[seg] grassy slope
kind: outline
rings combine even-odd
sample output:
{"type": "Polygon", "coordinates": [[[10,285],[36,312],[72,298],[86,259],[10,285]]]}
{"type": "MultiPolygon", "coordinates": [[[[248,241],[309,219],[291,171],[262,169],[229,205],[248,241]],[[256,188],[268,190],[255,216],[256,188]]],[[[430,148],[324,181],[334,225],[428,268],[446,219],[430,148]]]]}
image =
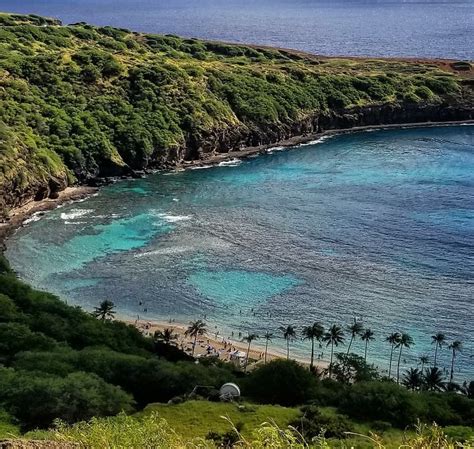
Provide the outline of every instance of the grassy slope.
{"type": "Polygon", "coordinates": [[[147,35],[109,27],[92,27],[85,24],[59,26],[57,22],[35,16],[0,15],[0,190],[4,203],[14,206],[33,196],[44,196],[78,180],[84,180],[90,176],[116,174],[131,168],[140,169],[150,164],[197,158],[210,151],[225,151],[245,145],[269,142],[307,131],[313,123],[311,117],[328,114],[335,110],[381,104],[456,104],[462,101],[461,76],[448,71],[445,62],[325,58],[281,50],[233,45],[167,36],[147,35]]]}
{"type": "Polygon", "coordinates": [[[205,437],[210,431],[222,433],[230,430],[231,426],[223,417],[229,418],[234,425],[243,424],[242,433],[244,437],[249,437],[252,431],[264,422],[274,421],[280,427],[285,427],[298,416],[298,409],[279,406],[245,404],[241,406],[231,403],[221,403],[202,401],[188,401],[181,404],[154,404],[147,406],[143,413],[157,412],[160,417],[166,419],[178,434],[188,439],[199,437],[205,437]]]}
{"type": "MultiPolygon", "coordinates": [[[[100,448],[106,444],[128,445],[132,441],[140,447],[146,442],[154,447],[215,447],[205,437],[210,431],[222,434],[231,430],[231,425],[224,417],[229,418],[234,425],[243,425],[240,435],[249,445],[240,447],[266,447],[270,448],[289,447],[285,444],[280,444],[267,433],[265,438],[260,431],[264,426],[275,426],[282,430],[286,430],[291,421],[299,415],[299,409],[267,405],[220,403],[194,400],[179,404],[170,405],[164,404],[152,404],[143,411],[134,417],[119,416],[94,420],[69,427],[64,427],[55,432],[47,431],[36,431],[27,433],[24,438],[69,441],[84,441],[94,448],[100,448]],[[266,437],[266,446],[257,446],[257,442],[261,445],[266,437]],[[155,443],[156,439],[160,441],[161,445],[155,443]]],[[[388,449],[397,449],[405,444],[409,447],[440,447],[449,447],[445,445],[438,446],[429,438],[433,436],[433,429],[427,429],[424,440],[413,430],[390,429],[382,432],[375,429],[372,423],[360,423],[351,421],[355,433],[360,436],[353,435],[344,440],[326,439],[327,446],[315,444],[309,446],[338,449],[353,448],[361,449],[377,447],[388,449]],[[372,438],[377,438],[380,445],[375,445],[372,438]]],[[[336,416],[336,410],[329,407],[320,408],[322,415],[336,416]]],[[[465,438],[473,438],[474,430],[470,435],[464,434],[465,438]]],[[[454,440],[449,440],[453,446],[448,446],[454,448],[454,440]]]]}
{"type": "MultiPolygon", "coordinates": [[[[250,439],[257,428],[264,422],[274,423],[282,429],[287,428],[290,423],[300,415],[299,409],[286,407],[267,405],[244,404],[240,406],[230,403],[219,403],[203,401],[189,401],[181,404],[151,404],[144,410],[145,414],[156,412],[160,418],[164,418],[177,433],[182,437],[189,440],[205,437],[209,431],[223,433],[230,430],[231,426],[225,418],[229,418],[234,425],[243,424],[241,433],[244,438],[250,439]]],[[[387,448],[398,447],[401,443],[404,435],[403,431],[396,429],[390,429],[381,435],[387,448]]],[[[344,441],[330,440],[331,446],[336,448],[341,447],[350,447],[352,443],[357,447],[365,447],[364,438],[352,437],[344,441]]],[[[376,430],[369,424],[363,424],[352,421],[355,433],[363,435],[368,435],[376,430]]],[[[336,409],[328,407],[321,407],[322,415],[337,415],[336,409]]]]}

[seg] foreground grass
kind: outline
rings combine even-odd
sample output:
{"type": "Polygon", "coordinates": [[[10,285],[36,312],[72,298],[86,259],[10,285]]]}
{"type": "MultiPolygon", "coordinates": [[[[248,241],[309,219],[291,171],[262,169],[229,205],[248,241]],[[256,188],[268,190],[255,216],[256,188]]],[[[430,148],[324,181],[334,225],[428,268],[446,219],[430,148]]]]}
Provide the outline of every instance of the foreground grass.
{"type": "Polygon", "coordinates": [[[389,449],[393,448],[438,449],[474,448],[474,438],[461,443],[448,438],[443,429],[435,425],[420,425],[413,432],[392,434],[393,438],[390,442],[387,435],[383,438],[374,433],[369,432],[350,439],[340,440],[327,440],[323,436],[315,438],[311,441],[306,441],[290,427],[278,425],[274,422],[254,423],[258,416],[271,414],[282,420],[297,409],[285,409],[281,407],[259,406],[253,411],[236,411],[234,404],[221,404],[192,401],[184,404],[167,406],[163,405],[151,407],[140,415],[130,416],[123,414],[108,418],[97,418],[70,426],[58,422],[55,428],[47,432],[31,432],[24,437],[32,439],[46,439],[61,442],[74,442],[91,449],[114,448],[164,448],[168,449],[195,448],[212,449],[218,447],[215,443],[195,435],[205,431],[217,425],[222,421],[226,424],[223,430],[233,429],[236,435],[235,448],[255,449],[266,448],[272,449],[283,448],[301,449],[310,448],[332,449],[341,448],[368,448],[389,449]],[[230,415],[240,417],[247,412],[249,417],[244,419],[248,427],[245,433],[237,431],[237,426],[230,419],[222,420],[216,414],[220,412],[226,412],[230,415]],[[170,417],[169,421],[162,418],[160,410],[164,410],[170,417]],[[195,413],[199,414],[194,421],[190,419],[195,413]],[[183,434],[175,429],[182,428],[183,434]],[[185,427],[189,422],[189,428],[185,427]]]}
{"type": "Polygon", "coordinates": [[[12,423],[10,417],[0,410],[0,440],[5,439],[11,438],[19,435],[20,431],[18,427],[12,423]]]}

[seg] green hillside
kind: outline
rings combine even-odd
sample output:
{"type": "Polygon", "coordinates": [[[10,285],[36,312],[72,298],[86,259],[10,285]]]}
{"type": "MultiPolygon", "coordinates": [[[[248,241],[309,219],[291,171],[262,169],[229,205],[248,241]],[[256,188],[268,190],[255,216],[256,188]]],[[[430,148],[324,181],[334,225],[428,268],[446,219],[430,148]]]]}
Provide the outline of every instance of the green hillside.
{"type": "Polygon", "coordinates": [[[452,72],[448,64],[390,60],[330,59],[281,50],[208,42],[171,36],[149,35],[108,27],[93,27],[83,23],[62,27],[58,21],[41,17],[0,14],[0,208],[4,211],[29,199],[53,196],[67,185],[99,176],[119,175],[150,166],[168,166],[186,159],[197,159],[211,153],[274,142],[292,136],[326,129],[357,125],[414,121],[463,119],[472,115],[472,90],[460,79],[469,75],[469,71],[452,72]]]}

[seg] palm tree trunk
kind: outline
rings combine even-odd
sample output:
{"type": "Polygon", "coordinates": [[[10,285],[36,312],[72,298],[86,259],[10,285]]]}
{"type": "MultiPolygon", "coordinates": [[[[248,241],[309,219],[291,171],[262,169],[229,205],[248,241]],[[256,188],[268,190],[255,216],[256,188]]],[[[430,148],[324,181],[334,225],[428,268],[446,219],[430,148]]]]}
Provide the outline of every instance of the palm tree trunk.
{"type": "Polygon", "coordinates": [[[437,355],[438,347],[438,343],[436,343],[435,348],[434,364],[435,369],[437,366],[437,355]]]}
{"type": "Polygon", "coordinates": [[[311,340],[312,345],[311,350],[311,354],[310,369],[312,372],[314,365],[314,336],[311,340]]]}
{"type": "Polygon", "coordinates": [[[348,347],[346,355],[348,356],[351,348],[351,346],[353,342],[354,336],[352,336],[349,344],[348,347]]]}
{"type": "Polygon", "coordinates": [[[333,354],[334,343],[332,341],[331,346],[331,354],[330,358],[329,373],[329,377],[331,377],[332,368],[333,354]]]}
{"type": "Polygon", "coordinates": [[[287,339],[287,360],[289,360],[289,350],[290,352],[289,343],[289,339],[287,339]]]}
{"type": "Polygon", "coordinates": [[[398,359],[397,372],[397,384],[399,383],[400,367],[401,358],[403,346],[400,346],[400,350],[398,359]]]}
{"type": "Polygon", "coordinates": [[[389,368],[388,377],[390,380],[391,376],[391,372],[393,356],[394,345],[392,343],[391,348],[390,359],[389,368]]]}
{"type": "Polygon", "coordinates": [[[454,349],[453,349],[451,365],[450,378],[450,383],[454,382],[453,381],[454,369],[455,353],[454,349]]]}
{"type": "Polygon", "coordinates": [[[244,371],[247,372],[248,359],[249,359],[250,346],[251,342],[249,340],[248,344],[248,348],[246,358],[245,366],[244,371]]]}
{"type": "Polygon", "coordinates": [[[269,343],[268,339],[266,340],[265,351],[264,360],[264,364],[266,364],[267,360],[267,355],[268,345],[268,341],[269,343]]]}
{"type": "Polygon", "coordinates": [[[195,334],[194,339],[193,347],[192,352],[192,356],[194,357],[195,350],[197,338],[197,334],[195,334]]]}
{"type": "Polygon", "coordinates": [[[364,357],[366,363],[367,358],[367,354],[368,340],[366,340],[365,345],[365,355],[364,357]]]}

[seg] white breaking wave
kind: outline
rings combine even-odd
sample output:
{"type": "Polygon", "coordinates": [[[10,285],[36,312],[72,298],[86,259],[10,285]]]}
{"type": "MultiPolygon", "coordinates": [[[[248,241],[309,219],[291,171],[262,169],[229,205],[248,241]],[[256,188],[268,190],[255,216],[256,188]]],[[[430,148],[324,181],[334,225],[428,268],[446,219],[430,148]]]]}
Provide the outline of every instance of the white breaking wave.
{"type": "Polygon", "coordinates": [[[208,169],[213,167],[213,165],[203,165],[201,166],[194,166],[189,168],[192,170],[197,170],[204,169],[208,169]]]}
{"type": "Polygon", "coordinates": [[[137,254],[134,255],[135,258],[139,258],[148,256],[157,255],[169,255],[183,253],[188,252],[192,250],[192,248],[182,247],[172,247],[168,248],[162,248],[157,250],[149,251],[137,254]]]}
{"type": "Polygon", "coordinates": [[[323,136],[317,139],[297,145],[297,147],[301,147],[306,146],[319,144],[324,142],[324,141],[329,139],[335,136],[335,134],[331,135],[329,135],[323,136]]]}
{"type": "Polygon", "coordinates": [[[170,223],[174,223],[177,222],[190,220],[193,217],[186,215],[181,215],[183,216],[178,215],[174,215],[162,213],[161,212],[158,216],[163,219],[170,223]]]}
{"type": "Polygon", "coordinates": [[[266,150],[267,153],[270,154],[274,152],[281,151],[283,151],[288,148],[281,146],[275,146],[277,147],[272,147],[266,150]]]}
{"type": "Polygon", "coordinates": [[[232,167],[240,165],[243,162],[239,159],[235,158],[227,161],[223,161],[218,164],[218,166],[223,167],[232,167]]]}
{"type": "Polygon", "coordinates": [[[23,221],[23,224],[26,225],[26,224],[35,222],[40,220],[44,214],[44,212],[38,212],[36,213],[35,213],[29,218],[23,221]]]}
{"type": "Polygon", "coordinates": [[[82,217],[92,212],[92,210],[82,209],[72,209],[71,212],[67,213],[61,213],[60,218],[61,216],[61,219],[66,221],[69,220],[73,220],[77,218],[82,217]]]}

